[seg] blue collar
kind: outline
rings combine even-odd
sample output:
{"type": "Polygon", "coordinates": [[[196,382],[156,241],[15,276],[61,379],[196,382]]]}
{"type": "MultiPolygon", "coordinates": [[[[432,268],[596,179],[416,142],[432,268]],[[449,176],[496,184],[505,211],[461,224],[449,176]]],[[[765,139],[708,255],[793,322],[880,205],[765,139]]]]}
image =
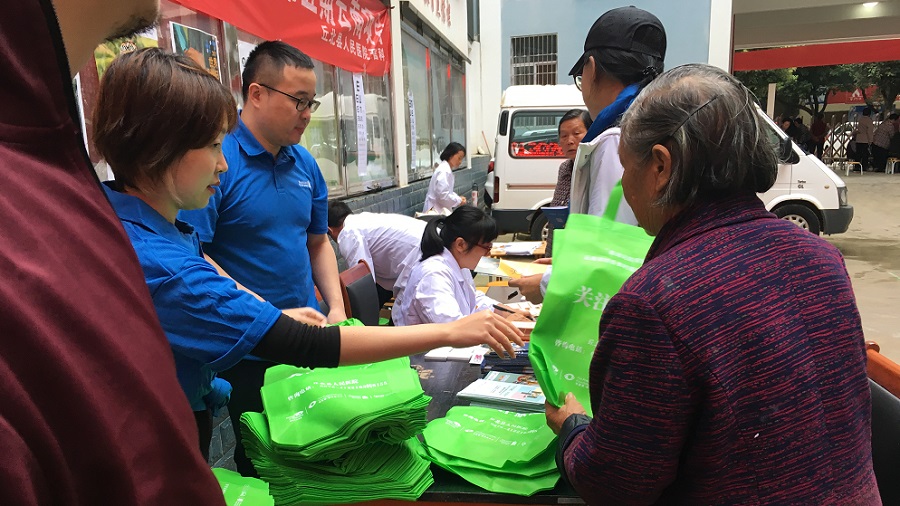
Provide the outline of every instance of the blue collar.
{"type": "MultiPolygon", "coordinates": [[[[238,123],[235,129],[231,134],[239,144],[241,149],[250,157],[257,157],[265,154],[271,157],[271,155],[261,144],[243,121],[240,115],[243,110],[238,110],[238,123]]],[[[286,161],[293,163],[295,161],[289,149],[281,148],[277,157],[274,157],[276,164],[280,164],[286,161]]]]}
{"type": "Polygon", "coordinates": [[[184,235],[190,236],[194,231],[192,226],[182,221],[176,219],[174,224],[169,222],[159,213],[139,198],[119,192],[114,189],[115,181],[105,181],[103,188],[120,220],[138,225],[172,241],[184,241],[184,235]]]}
{"type": "Polygon", "coordinates": [[[594,121],[581,142],[586,143],[592,141],[602,132],[615,125],[634,100],[641,90],[639,84],[635,83],[624,88],[617,97],[615,101],[602,110],[594,121]]]}

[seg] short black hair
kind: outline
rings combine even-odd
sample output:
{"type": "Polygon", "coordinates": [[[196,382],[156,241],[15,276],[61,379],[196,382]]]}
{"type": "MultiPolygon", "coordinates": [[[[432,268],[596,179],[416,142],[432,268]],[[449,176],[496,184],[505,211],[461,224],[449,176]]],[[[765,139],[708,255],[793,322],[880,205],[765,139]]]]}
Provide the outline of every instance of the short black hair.
{"type": "Polygon", "coordinates": [[[328,202],[328,227],[338,227],[343,226],[346,217],[353,213],[352,209],[344,202],[334,200],[328,202]]]}
{"type": "Polygon", "coordinates": [[[865,107],[862,112],[862,115],[865,116],[870,116],[872,111],[873,110],[869,107],[865,107]]]}
{"type": "MultiPolygon", "coordinates": [[[[300,50],[281,41],[266,41],[257,45],[251,52],[247,59],[242,76],[242,96],[245,102],[248,98],[249,84],[256,82],[265,81],[275,81],[276,75],[280,75],[286,66],[308,69],[314,69],[314,64],[311,58],[300,50]]],[[[274,82],[265,83],[273,86],[274,82]]]]}
{"type": "Polygon", "coordinates": [[[575,119],[581,119],[586,129],[589,129],[592,124],[592,120],[587,110],[578,108],[576,108],[568,111],[563,115],[559,122],[558,129],[558,133],[561,133],[561,125],[566,122],[575,119]]]}
{"type": "Polygon", "coordinates": [[[795,120],[796,123],[803,124],[803,118],[798,116],[795,120]]]}
{"type": "Polygon", "coordinates": [[[440,161],[447,161],[455,155],[460,151],[465,152],[465,147],[461,144],[457,142],[452,142],[447,145],[443,151],[440,156],[440,161]]]}

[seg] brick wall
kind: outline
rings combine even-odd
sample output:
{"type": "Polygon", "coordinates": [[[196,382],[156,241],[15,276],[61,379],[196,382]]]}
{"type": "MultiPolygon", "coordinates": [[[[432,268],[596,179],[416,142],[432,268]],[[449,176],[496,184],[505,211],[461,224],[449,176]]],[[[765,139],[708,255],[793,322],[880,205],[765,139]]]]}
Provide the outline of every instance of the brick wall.
{"type": "MultiPolygon", "coordinates": [[[[356,212],[365,211],[383,213],[397,213],[412,216],[416,212],[421,212],[430,179],[415,182],[404,188],[391,188],[347,199],[347,204],[356,212]]],[[[214,420],[209,462],[211,467],[220,467],[235,470],[233,457],[235,444],[235,435],[226,409],[214,420]]],[[[457,193],[469,199],[472,184],[477,183],[479,190],[479,198],[481,198],[487,175],[488,156],[472,156],[471,167],[455,171],[455,184],[457,193]]],[[[336,250],[340,270],[346,269],[346,265],[336,250]]]]}

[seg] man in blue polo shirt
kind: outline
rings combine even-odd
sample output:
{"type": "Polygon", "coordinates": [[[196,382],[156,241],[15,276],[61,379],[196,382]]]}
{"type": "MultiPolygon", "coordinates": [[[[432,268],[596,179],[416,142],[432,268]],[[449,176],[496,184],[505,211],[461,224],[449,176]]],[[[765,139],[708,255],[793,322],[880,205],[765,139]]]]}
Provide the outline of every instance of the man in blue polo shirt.
{"type": "MultiPolygon", "coordinates": [[[[340,289],[336,257],[327,237],[327,187],[316,162],[307,150],[298,144],[315,108],[316,79],[312,60],[302,52],[282,42],[260,43],[249,56],[242,76],[244,105],[237,129],[224,139],[223,150],[229,168],[205,209],[182,213],[181,218],[194,226],[204,244],[204,251],[217,266],[240,285],[281,309],[306,306],[318,309],[315,293],[316,285],[328,307],[328,322],[346,320],[340,289]]],[[[263,410],[259,392],[268,362],[245,360],[220,375],[232,383],[233,389],[229,410],[235,430],[240,426],[239,417],[242,412],[263,410]]],[[[244,453],[238,433],[235,460],[238,470],[245,475],[255,475],[255,471],[244,453]]]]}

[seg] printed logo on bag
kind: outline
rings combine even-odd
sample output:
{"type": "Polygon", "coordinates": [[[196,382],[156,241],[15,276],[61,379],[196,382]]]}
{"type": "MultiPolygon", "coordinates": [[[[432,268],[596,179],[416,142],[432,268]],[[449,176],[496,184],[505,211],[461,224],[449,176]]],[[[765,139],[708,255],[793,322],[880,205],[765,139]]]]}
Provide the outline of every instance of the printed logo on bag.
{"type": "Polygon", "coordinates": [[[575,295],[576,299],[573,304],[583,303],[585,307],[588,307],[597,310],[602,311],[611,298],[612,296],[598,291],[595,294],[593,288],[582,285],[579,290],[575,295]]]}

